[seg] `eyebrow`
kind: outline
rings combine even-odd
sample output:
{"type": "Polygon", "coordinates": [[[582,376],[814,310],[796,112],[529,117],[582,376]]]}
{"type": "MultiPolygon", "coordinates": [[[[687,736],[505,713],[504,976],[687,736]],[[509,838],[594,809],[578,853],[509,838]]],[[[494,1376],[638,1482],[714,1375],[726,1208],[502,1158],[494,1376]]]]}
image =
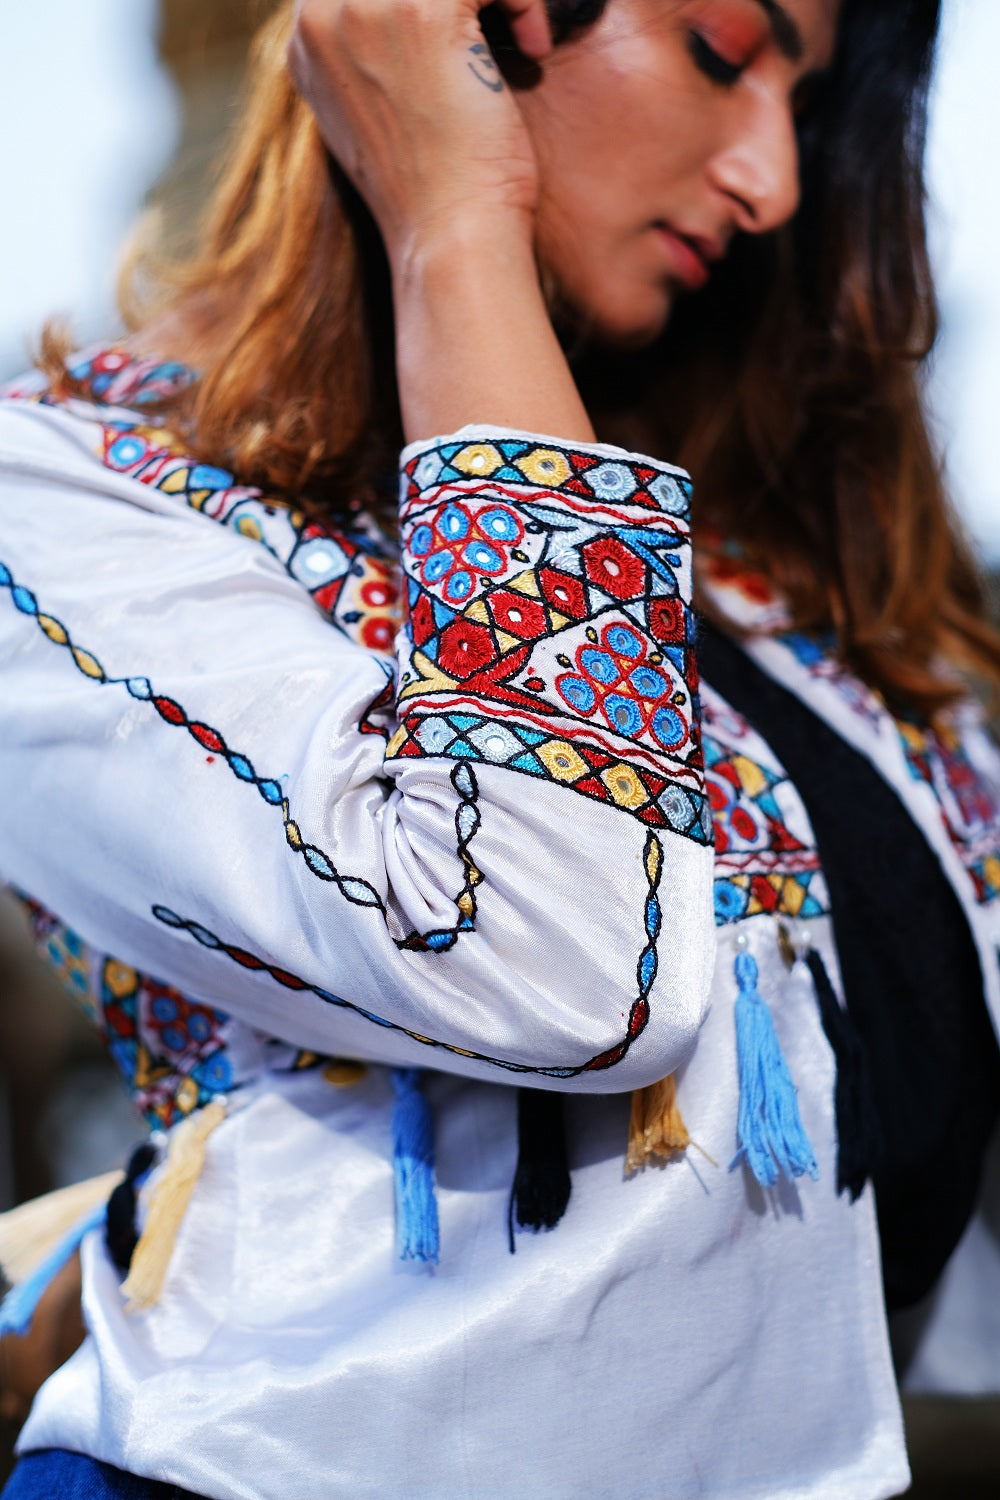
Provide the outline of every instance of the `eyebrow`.
{"type": "Polygon", "coordinates": [[[804,54],[804,42],[798,26],[778,0],[757,0],[768,16],[776,43],[780,51],[790,60],[796,62],[801,61],[804,54]]]}

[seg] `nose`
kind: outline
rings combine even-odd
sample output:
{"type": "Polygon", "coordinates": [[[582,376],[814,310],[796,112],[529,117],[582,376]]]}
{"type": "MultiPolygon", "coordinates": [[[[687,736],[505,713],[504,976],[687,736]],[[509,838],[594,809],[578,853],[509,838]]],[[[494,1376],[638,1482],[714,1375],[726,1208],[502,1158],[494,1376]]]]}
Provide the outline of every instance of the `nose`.
{"type": "Polygon", "coordinates": [[[709,162],[709,175],[714,187],[735,206],[735,227],[749,233],[763,233],[778,228],[794,216],[800,200],[798,145],[790,100],[777,88],[760,82],[744,91],[739,114],[732,120],[728,136],[709,162]]]}

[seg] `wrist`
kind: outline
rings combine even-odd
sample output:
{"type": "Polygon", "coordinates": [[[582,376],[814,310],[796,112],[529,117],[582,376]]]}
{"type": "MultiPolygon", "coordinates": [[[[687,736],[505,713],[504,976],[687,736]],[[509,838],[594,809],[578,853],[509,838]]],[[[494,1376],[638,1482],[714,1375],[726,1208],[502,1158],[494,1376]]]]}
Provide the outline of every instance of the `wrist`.
{"type": "Polygon", "coordinates": [[[533,248],[531,215],[491,213],[465,216],[451,215],[441,221],[428,223],[387,248],[394,289],[398,296],[418,288],[426,293],[436,287],[452,291],[467,285],[485,291],[495,286],[495,278],[520,290],[540,286],[533,248]]]}
{"type": "Polygon", "coordinates": [[[571,441],[591,441],[594,433],[550,321],[533,252],[529,215],[522,220],[497,214],[452,216],[433,231],[411,235],[391,256],[397,351],[397,375],[405,436],[410,441],[455,431],[470,422],[562,436],[571,441]]]}

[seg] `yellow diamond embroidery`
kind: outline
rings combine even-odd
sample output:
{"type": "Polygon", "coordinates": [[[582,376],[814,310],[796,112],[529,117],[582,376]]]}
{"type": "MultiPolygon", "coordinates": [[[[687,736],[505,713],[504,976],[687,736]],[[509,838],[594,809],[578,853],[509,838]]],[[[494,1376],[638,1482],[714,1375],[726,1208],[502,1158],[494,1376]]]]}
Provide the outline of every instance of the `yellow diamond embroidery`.
{"type": "Polygon", "coordinates": [[[182,450],[178,447],[174,436],[166,429],[153,427],[139,426],[134,429],[135,435],[143,437],[149,445],[165,448],[178,455],[182,450]]]}
{"type": "Polygon", "coordinates": [[[806,893],[805,888],[795,879],[789,878],[784,880],[782,884],[780,905],[782,912],[792,916],[797,916],[804,902],[806,893]]]}
{"type": "Polygon", "coordinates": [[[133,992],[138,987],[138,976],[135,970],[128,966],[115,960],[110,960],[104,965],[103,980],[114,997],[119,999],[133,992]]]}
{"type": "Polygon", "coordinates": [[[175,1103],[180,1112],[186,1115],[191,1113],[198,1104],[199,1092],[198,1086],[193,1079],[187,1077],[182,1080],[175,1094],[175,1103]]]}
{"type": "Polygon", "coordinates": [[[739,754],[732,757],[732,764],[739,778],[741,785],[751,798],[756,798],[766,791],[768,787],[767,779],[760,767],[753,761],[739,754]]]}
{"type": "Polygon", "coordinates": [[[570,466],[563,454],[556,450],[540,448],[518,458],[514,461],[517,468],[532,482],[550,487],[562,484],[571,474],[570,466]]]}
{"type": "Polygon", "coordinates": [[[923,752],[925,748],[924,736],[912,725],[900,720],[897,726],[901,736],[911,751],[918,754],[923,752]]]}
{"type": "Polygon", "coordinates": [[[631,809],[637,808],[647,801],[647,794],[640,779],[633,769],[620,763],[607,768],[602,774],[601,778],[617,805],[631,809]]]}
{"type": "Polygon", "coordinates": [[[244,515],[239,518],[236,524],[236,530],[243,536],[256,541],[261,541],[263,534],[260,525],[254,518],[244,515]]]}
{"type": "Polygon", "coordinates": [[[566,741],[550,741],[536,749],[536,753],[552,776],[557,780],[564,782],[574,782],[588,770],[584,761],[566,741]]]}
{"type": "Polygon", "coordinates": [[[102,667],[90,653],[79,648],[71,648],[73,657],[80,671],[89,677],[101,680],[105,677],[102,667]]]}
{"type": "Polygon", "coordinates": [[[452,465],[462,473],[477,476],[488,476],[503,464],[503,458],[498,449],[491,444],[475,444],[465,447],[451,459],[452,465]]]}
{"type": "Polygon", "coordinates": [[[328,1062],[323,1071],[324,1080],[336,1087],[341,1088],[351,1087],[359,1082],[365,1075],[367,1070],[363,1064],[347,1060],[338,1059],[328,1062]]]}

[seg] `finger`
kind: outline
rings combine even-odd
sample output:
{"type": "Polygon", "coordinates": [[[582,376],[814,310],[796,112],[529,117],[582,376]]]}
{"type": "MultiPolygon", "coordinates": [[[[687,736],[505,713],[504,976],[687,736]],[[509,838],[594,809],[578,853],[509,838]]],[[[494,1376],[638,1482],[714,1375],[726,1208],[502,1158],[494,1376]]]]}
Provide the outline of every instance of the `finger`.
{"type": "Polygon", "coordinates": [[[544,0],[497,0],[508,20],[513,38],[519,49],[527,57],[534,60],[540,60],[550,55],[553,49],[552,35],[544,0]]]}

